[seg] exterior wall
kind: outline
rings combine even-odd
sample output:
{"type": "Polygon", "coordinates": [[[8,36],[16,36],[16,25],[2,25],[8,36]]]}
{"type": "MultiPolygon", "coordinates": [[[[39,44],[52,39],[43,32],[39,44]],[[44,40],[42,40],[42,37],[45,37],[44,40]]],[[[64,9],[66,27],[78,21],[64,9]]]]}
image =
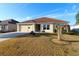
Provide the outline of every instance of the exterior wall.
{"type": "Polygon", "coordinates": [[[54,25],[52,24],[50,24],[50,33],[54,33],[54,25]]]}
{"type": "Polygon", "coordinates": [[[2,30],[1,27],[2,28],[0,24],[0,31],[2,30]]]}
{"type": "MultiPolygon", "coordinates": [[[[34,31],[35,33],[35,24],[17,24],[17,32],[29,32],[34,31]],[[30,27],[30,29],[27,28],[30,27]]],[[[53,33],[54,32],[53,28],[53,24],[49,24],[49,28],[51,29],[47,30],[43,30],[43,24],[40,24],[40,32],[45,31],[45,33],[53,33]]]]}
{"type": "Polygon", "coordinates": [[[0,25],[0,31],[8,31],[8,25],[0,25]]]}
{"type": "MultiPolygon", "coordinates": [[[[22,23],[24,24],[17,24],[17,32],[28,32],[35,31],[35,24],[26,24],[22,23]],[[30,27],[30,29],[27,28],[30,27]]],[[[44,32],[47,33],[55,33],[56,25],[57,27],[58,23],[52,23],[54,24],[49,24],[49,29],[44,29],[46,30],[43,29],[43,25],[45,24],[40,24],[40,33],[44,33],[43,31],[46,31],[44,32]]],[[[59,25],[63,25],[65,24],[61,24],[59,25]]],[[[47,23],[46,22],[46,24],[47,24],[47,23]]]]}
{"type": "Polygon", "coordinates": [[[8,31],[16,31],[17,29],[17,25],[15,24],[8,24],[8,31]]]}
{"type": "Polygon", "coordinates": [[[8,25],[5,25],[5,28],[1,30],[5,31],[8,31],[8,25]]]}
{"type": "Polygon", "coordinates": [[[49,30],[43,30],[43,24],[41,24],[41,32],[44,31],[46,32],[44,33],[54,33],[53,26],[53,24],[49,24],[49,30]]]}
{"type": "Polygon", "coordinates": [[[33,24],[17,24],[17,32],[28,32],[35,31],[35,25],[33,24]]]}

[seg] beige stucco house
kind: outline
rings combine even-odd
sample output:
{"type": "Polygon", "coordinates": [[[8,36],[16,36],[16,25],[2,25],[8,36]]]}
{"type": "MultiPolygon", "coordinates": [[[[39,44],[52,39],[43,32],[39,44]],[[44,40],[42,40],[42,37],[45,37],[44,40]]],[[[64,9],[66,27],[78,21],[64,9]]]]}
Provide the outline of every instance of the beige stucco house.
{"type": "Polygon", "coordinates": [[[32,31],[37,32],[41,32],[50,33],[54,33],[56,29],[56,26],[59,25],[61,26],[68,25],[68,22],[61,20],[59,20],[51,18],[45,17],[41,17],[43,18],[32,19],[34,20],[28,20],[17,24],[17,31],[20,32],[31,32],[32,31]]]}
{"type": "Polygon", "coordinates": [[[16,31],[17,29],[17,23],[19,22],[13,19],[9,19],[7,20],[1,21],[0,24],[0,31],[3,32],[12,31],[16,31]]]}

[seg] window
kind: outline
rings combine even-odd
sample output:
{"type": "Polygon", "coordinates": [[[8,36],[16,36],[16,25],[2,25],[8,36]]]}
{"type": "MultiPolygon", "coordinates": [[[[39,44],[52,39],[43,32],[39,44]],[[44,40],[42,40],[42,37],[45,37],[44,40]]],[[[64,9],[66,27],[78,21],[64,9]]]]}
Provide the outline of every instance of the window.
{"type": "Polygon", "coordinates": [[[6,27],[6,25],[4,25],[3,24],[2,29],[5,29],[6,27]]]}
{"type": "Polygon", "coordinates": [[[46,24],[44,24],[43,27],[44,31],[46,28],[46,24]]]}
{"type": "Polygon", "coordinates": [[[43,30],[49,30],[49,25],[48,24],[44,24],[43,26],[43,30]]]}
{"type": "Polygon", "coordinates": [[[49,25],[47,25],[47,30],[49,30],[49,25]]]}

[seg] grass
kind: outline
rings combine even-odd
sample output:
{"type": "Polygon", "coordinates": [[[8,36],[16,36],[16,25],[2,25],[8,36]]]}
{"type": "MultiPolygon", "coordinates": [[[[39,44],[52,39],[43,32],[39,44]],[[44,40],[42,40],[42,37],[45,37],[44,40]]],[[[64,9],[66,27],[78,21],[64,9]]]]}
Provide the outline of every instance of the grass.
{"type": "Polygon", "coordinates": [[[67,45],[61,45],[55,44],[50,40],[55,39],[56,39],[57,35],[55,34],[36,34],[35,36],[31,35],[25,35],[21,36],[8,40],[1,42],[0,43],[0,55],[9,56],[65,56],[69,55],[67,56],[72,55],[79,55],[79,42],[71,42],[71,44],[67,45]]]}

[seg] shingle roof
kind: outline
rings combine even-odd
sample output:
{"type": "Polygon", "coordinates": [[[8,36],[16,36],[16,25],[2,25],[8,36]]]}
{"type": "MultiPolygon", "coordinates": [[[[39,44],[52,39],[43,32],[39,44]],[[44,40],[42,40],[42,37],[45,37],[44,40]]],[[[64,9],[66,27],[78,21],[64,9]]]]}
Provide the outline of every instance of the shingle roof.
{"type": "Polygon", "coordinates": [[[39,18],[35,19],[22,22],[23,23],[67,23],[67,21],[55,19],[54,18],[42,17],[43,18],[39,18]]]}
{"type": "Polygon", "coordinates": [[[13,19],[9,19],[7,20],[1,21],[0,24],[11,24],[9,23],[14,24],[19,23],[19,22],[13,19]]]}

